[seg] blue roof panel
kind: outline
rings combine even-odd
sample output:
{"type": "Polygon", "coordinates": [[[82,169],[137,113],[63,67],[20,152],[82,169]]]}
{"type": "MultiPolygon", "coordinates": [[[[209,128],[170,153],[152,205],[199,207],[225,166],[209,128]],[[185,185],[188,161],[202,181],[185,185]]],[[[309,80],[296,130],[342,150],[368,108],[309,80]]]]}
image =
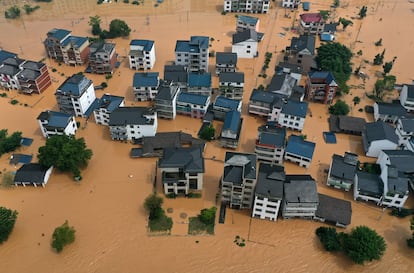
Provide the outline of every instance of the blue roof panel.
{"type": "Polygon", "coordinates": [[[256,25],[259,20],[258,18],[249,16],[241,15],[239,15],[238,18],[238,20],[250,25],[256,25]]]}
{"type": "Polygon", "coordinates": [[[306,102],[297,101],[293,100],[288,100],[286,104],[283,107],[281,111],[282,113],[294,116],[305,118],[307,113],[308,105],[308,103],[306,102]]]}
{"type": "Polygon", "coordinates": [[[69,43],[73,45],[72,46],[78,47],[78,48],[82,46],[82,45],[88,41],[89,40],[85,37],[73,36],[69,36],[61,42],[62,46],[67,46],[69,43]]]}
{"type": "Polygon", "coordinates": [[[303,157],[307,158],[312,159],[315,147],[316,144],[312,142],[307,141],[302,138],[302,136],[296,135],[290,135],[286,149],[286,152],[289,153],[297,155],[303,157]]]}
{"type": "Polygon", "coordinates": [[[211,87],[211,74],[209,73],[205,73],[201,74],[197,73],[190,73],[188,76],[188,86],[191,87],[207,87],[207,88],[211,87]]]}
{"type": "Polygon", "coordinates": [[[150,40],[131,40],[130,45],[135,46],[142,46],[144,51],[151,51],[152,47],[153,49],[154,41],[150,40]]]}
{"type": "Polygon", "coordinates": [[[234,132],[238,132],[241,120],[241,113],[237,111],[234,110],[226,113],[224,122],[223,126],[223,130],[230,130],[234,132]]]}
{"type": "Polygon", "coordinates": [[[202,105],[204,106],[206,104],[209,97],[205,95],[193,94],[185,92],[182,92],[178,95],[177,102],[189,103],[192,104],[202,105]]]}
{"type": "Polygon", "coordinates": [[[158,87],[159,83],[159,72],[145,72],[143,73],[135,73],[133,79],[133,87],[158,87]]]}
{"type": "Polygon", "coordinates": [[[215,101],[214,106],[225,108],[233,110],[237,110],[239,106],[240,102],[239,100],[232,99],[224,97],[225,96],[217,96],[215,101]]]}

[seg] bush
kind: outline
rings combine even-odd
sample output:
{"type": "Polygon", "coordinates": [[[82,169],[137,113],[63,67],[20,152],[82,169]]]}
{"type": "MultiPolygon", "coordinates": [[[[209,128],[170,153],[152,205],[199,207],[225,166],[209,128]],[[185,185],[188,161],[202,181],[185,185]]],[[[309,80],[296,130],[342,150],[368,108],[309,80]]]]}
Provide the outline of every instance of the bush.
{"type": "Polygon", "coordinates": [[[212,207],[208,209],[203,209],[201,210],[199,215],[198,216],[199,220],[205,224],[206,225],[212,225],[214,226],[215,221],[215,217],[217,208],[216,207],[212,207]]]}
{"type": "Polygon", "coordinates": [[[101,84],[102,88],[107,88],[108,84],[106,82],[102,82],[101,84]]]}
{"type": "Polygon", "coordinates": [[[154,219],[158,217],[160,212],[161,207],[163,203],[163,199],[154,193],[153,193],[146,198],[144,202],[144,207],[147,211],[149,215],[150,219],[154,219]]]}
{"type": "Polygon", "coordinates": [[[9,187],[13,185],[14,185],[14,174],[11,172],[8,172],[4,173],[2,181],[2,186],[5,187],[9,187]]]}
{"type": "Polygon", "coordinates": [[[3,129],[1,130],[0,131],[0,156],[5,153],[11,152],[16,150],[17,148],[21,146],[22,133],[20,132],[14,132],[12,135],[8,136],[8,132],[7,129],[3,129]]]}
{"type": "MultiPolygon", "coordinates": [[[[407,244],[410,248],[414,248],[414,232],[412,233],[412,237],[408,239],[407,240],[407,244]]],[[[414,231],[414,217],[410,220],[410,230],[413,231],[414,231]]]]}
{"type": "Polygon", "coordinates": [[[18,212],[14,210],[10,210],[10,209],[4,207],[0,207],[0,244],[8,240],[9,236],[11,233],[14,227],[17,218],[18,212]]]}
{"type": "Polygon", "coordinates": [[[393,208],[391,212],[391,215],[394,216],[401,218],[404,218],[412,214],[413,214],[413,210],[404,208],[393,208]]]}
{"type": "Polygon", "coordinates": [[[20,12],[21,14],[20,8],[17,6],[15,5],[11,7],[5,11],[5,18],[8,19],[15,19],[19,17],[20,17],[20,12]]]}
{"type": "Polygon", "coordinates": [[[190,198],[201,198],[202,196],[202,194],[200,193],[191,193],[191,192],[187,194],[187,197],[190,198]]]}
{"type": "Polygon", "coordinates": [[[349,105],[344,102],[345,101],[339,100],[335,103],[335,104],[329,107],[329,113],[335,115],[346,115],[349,113],[350,109],[349,110],[349,105]]]}
{"type": "Polygon", "coordinates": [[[174,193],[168,193],[167,195],[166,193],[166,198],[173,199],[174,199],[178,196],[174,193]]]}
{"type": "Polygon", "coordinates": [[[316,230],[316,234],[319,238],[325,249],[325,250],[330,251],[337,251],[341,250],[341,246],[338,234],[335,228],[329,227],[320,227],[316,230]]]}
{"type": "Polygon", "coordinates": [[[2,93],[1,92],[0,97],[7,97],[7,93],[2,93]]]}
{"type": "Polygon", "coordinates": [[[201,139],[209,141],[214,139],[215,133],[215,128],[211,125],[210,125],[206,127],[200,132],[200,136],[199,136],[201,139]]]}
{"type": "Polygon", "coordinates": [[[18,100],[14,99],[9,102],[13,105],[15,105],[19,103],[19,101],[18,100]]]}
{"type": "Polygon", "coordinates": [[[66,219],[65,223],[55,229],[52,236],[52,241],[51,246],[59,253],[62,251],[65,246],[74,242],[75,240],[75,235],[76,229],[75,231],[74,227],[70,227],[67,220],[66,219]]]}

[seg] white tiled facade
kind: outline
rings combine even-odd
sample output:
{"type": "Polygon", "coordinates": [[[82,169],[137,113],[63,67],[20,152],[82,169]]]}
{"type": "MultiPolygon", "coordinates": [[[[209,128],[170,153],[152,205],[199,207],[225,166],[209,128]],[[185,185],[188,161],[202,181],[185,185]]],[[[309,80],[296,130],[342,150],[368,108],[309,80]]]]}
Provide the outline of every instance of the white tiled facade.
{"type": "Polygon", "coordinates": [[[254,201],[252,216],[258,218],[263,219],[267,219],[273,221],[277,221],[277,218],[279,210],[281,204],[281,200],[273,200],[266,197],[261,197],[256,195],[254,201]]]}

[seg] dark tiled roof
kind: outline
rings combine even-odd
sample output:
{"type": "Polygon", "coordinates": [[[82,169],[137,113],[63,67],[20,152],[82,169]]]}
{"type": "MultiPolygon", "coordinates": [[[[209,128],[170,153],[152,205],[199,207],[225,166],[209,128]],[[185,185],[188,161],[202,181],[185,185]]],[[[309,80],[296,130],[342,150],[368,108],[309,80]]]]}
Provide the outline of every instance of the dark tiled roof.
{"type": "Polygon", "coordinates": [[[413,118],[407,119],[409,118],[405,118],[401,119],[401,121],[402,129],[406,132],[414,132],[414,120],[413,118]]]}
{"type": "Polygon", "coordinates": [[[133,79],[133,87],[157,87],[159,84],[159,73],[157,72],[143,72],[139,73],[135,73],[133,79]]]}
{"type": "Polygon", "coordinates": [[[284,195],[286,202],[291,203],[318,203],[318,195],[315,180],[293,180],[288,183],[284,183],[284,195]]]}
{"type": "Polygon", "coordinates": [[[329,118],[329,122],[330,130],[334,132],[349,131],[358,132],[362,132],[364,127],[365,127],[366,123],[365,119],[363,118],[349,116],[345,116],[341,115],[339,116],[333,115],[332,114],[329,118]]]}
{"type": "Polygon", "coordinates": [[[0,74],[8,75],[10,76],[14,76],[21,70],[18,67],[10,65],[5,64],[1,66],[0,67],[0,74]]]}
{"type": "Polygon", "coordinates": [[[273,145],[277,147],[284,147],[286,142],[286,128],[282,127],[271,127],[264,125],[260,127],[259,126],[259,131],[258,144],[273,145]]]}
{"type": "Polygon", "coordinates": [[[380,197],[383,195],[383,183],[379,175],[360,171],[357,171],[358,181],[358,190],[364,194],[368,194],[380,197]]]}
{"type": "Polygon", "coordinates": [[[79,48],[86,43],[88,43],[88,38],[84,37],[74,36],[69,36],[61,42],[62,47],[63,46],[66,46],[70,44],[71,47],[79,48]]]}
{"type": "Polygon", "coordinates": [[[178,96],[177,99],[177,103],[179,102],[200,105],[204,106],[209,98],[209,96],[197,94],[194,94],[185,92],[181,92],[178,96]]]}
{"type": "Polygon", "coordinates": [[[60,41],[64,38],[71,33],[71,31],[63,29],[59,29],[55,28],[51,30],[47,33],[48,38],[49,37],[52,37],[60,41]]]}
{"type": "Polygon", "coordinates": [[[248,16],[243,15],[239,15],[237,19],[237,21],[243,22],[243,23],[251,25],[256,25],[258,23],[259,19],[259,18],[248,16]]]}
{"type": "Polygon", "coordinates": [[[88,79],[84,76],[79,74],[75,74],[70,77],[66,79],[58,89],[56,92],[56,94],[64,93],[79,97],[84,93],[91,84],[93,84],[91,80],[88,79]]]}
{"type": "Polygon", "coordinates": [[[411,99],[414,99],[414,84],[405,84],[403,85],[407,87],[407,97],[411,99]]]}
{"type": "Polygon", "coordinates": [[[90,54],[92,55],[96,53],[106,53],[109,55],[112,53],[115,48],[115,44],[102,41],[96,41],[89,45],[90,50],[90,54]]]}
{"type": "Polygon", "coordinates": [[[14,182],[23,182],[41,184],[45,182],[44,180],[46,172],[47,172],[48,168],[45,167],[38,163],[29,163],[21,166],[16,172],[16,174],[14,178],[14,182]]]}
{"type": "Polygon", "coordinates": [[[188,78],[188,87],[211,87],[211,74],[209,73],[189,73],[188,78]]]}
{"type": "Polygon", "coordinates": [[[158,92],[155,99],[166,100],[172,100],[176,95],[179,90],[180,90],[178,86],[176,85],[167,85],[165,86],[163,85],[159,87],[158,92]]]}
{"type": "Polygon", "coordinates": [[[161,168],[181,168],[185,172],[193,172],[204,173],[204,159],[202,155],[202,146],[195,146],[193,147],[176,147],[172,148],[170,147],[164,148],[163,157],[159,160],[158,165],[161,168]]]}
{"type": "Polygon", "coordinates": [[[230,130],[236,133],[239,131],[239,128],[241,124],[241,113],[236,110],[233,110],[226,113],[224,123],[222,128],[223,132],[225,130],[230,130]]]}
{"type": "Polygon", "coordinates": [[[390,125],[382,121],[376,121],[378,122],[367,123],[364,130],[364,134],[366,139],[369,145],[373,141],[386,139],[394,143],[398,144],[398,137],[395,132],[395,129],[390,125]]]}
{"type": "Polygon", "coordinates": [[[283,166],[273,165],[266,163],[260,162],[259,168],[256,187],[255,194],[270,198],[279,199],[283,199],[283,188],[285,177],[285,172],[283,166]]]}
{"type": "Polygon", "coordinates": [[[345,156],[343,156],[335,154],[332,156],[332,164],[330,172],[330,175],[341,179],[345,179],[351,182],[353,181],[358,167],[357,164],[358,157],[354,154],[345,153],[345,156]],[[356,159],[354,160],[351,159],[356,159]]]}
{"type": "Polygon", "coordinates": [[[277,101],[283,101],[281,100],[285,97],[283,95],[266,91],[254,89],[251,94],[250,99],[250,101],[258,102],[262,102],[272,104],[276,102],[277,101]]]}
{"type": "Polygon", "coordinates": [[[327,84],[329,84],[336,81],[332,73],[328,71],[312,71],[308,73],[308,77],[310,78],[311,82],[317,81],[319,83],[320,80],[322,80],[327,84]]]}
{"type": "Polygon", "coordinates": [[[225,163],[223,180],[226,181],[236,183],[242,183],[241,179],[245,178],[248,179],[256,179],[257,176],[256,171],[257,157],[255,154],[232,152],[226,152],[225,159],[225,163]]]}
{"type": "Polygon", "coordinates": [[[404,117],[407,113],[405,108],[399,103],[390,103],[376,102],[376,103],[378,106],[378,113],[381,115],[388,115],[400,117],[404,117]]]}
{"type": "Polygon", "coordinates": [[[244,83],[244,73],[242,72],[221,72],[219,76],[219,82],[225,82],[240,83],[244,83]]]}
{"type": "Polygon", "coordinates": [[[120,106],[120,104],[124,101],[124,97],[111,95],[107,94],[104,94],[99,101],[98,109],[99,108],[103,108],[107,109],[108,112],[111,112],[120,106]]]}
{"type": "Polygon", "coordinates": [[[66,128],[66,127],[72,119],[74,117],[70,114],[62,113],[63,112],[49,111],[44,111],[39,114],[39,115],[37,119],[40,120],[47,120],[48,122],[46,126],[45,124],[45,127],[50,128],[66,128]]]}
{"type": "Polygon", "coordinates": [[[188,74],[185,66],[179,65],[165,65],[164,68],[164,80],[183,83],[187,83],[188,81],[188,74]]]}
{"type": "Polygon", "coordinates": [[[287,147],[286,148],[286,152],[289,153],[301,156],[307,158],[312,159],[315,148],[315,143],[304,140],[301,136],[297,135],[290,135],[288,141],[287,147]]]}
{"type": "Polygon", "coordinates": [[[238,100],[227,98],[223,96],[217,96],[215,102],[214,101],[214,106],[225,108],[233,110],[237,110],[240,104],[240,101],[238,100]]]}
{"type": "Polygon", "coordinates": [[[351,223],[352,209],[351,202],[326,195],[318,193],[319,204],[317,210],[315,214],[316,217],[324,219],[328,222],[339,223],[346,226],[351,223]]]}
{"type": "Polygon", "coordinates": [[[236,66],[237,64],[237,55],[236,53],[226,52],[217,52],[216,55],[216,64],[227,64],[236,66]]]}
{"type": "Polygon", "coordinates": [[[246,41],[251,39],[252,40],[257,42],[258,41],[257,32],[254,30],[250,29],[246,29],[246,30],[240,32],[236,32],[232,37],[232,43],[233,45],[238,43],[246,41]]]}
{"type": "Polygon", "coordinates": [[[293,116],[304,118],[306,117],[308,107],[308,103],[294,100],[288,100],[286,104],[283,105],[281,112],[282,113],[293,116]]]}
{"type": "Polygon", "coordinates": [[[131,46],[142,46],[144,51],[151,51],[152,48],[154,44],[154,41],[150,40],[131,40],[130,45],[131,46]]]}
{"type": "Polygon", "coordinates": [[[293,37],[292,36],[290,49],[296,51],[296,52],[300,52],[306,49],[310,52],[311,55],[314,55],[315,47],[315,36],[311,35],[302,35],[298,37],[293,37]]]}
{"type": "Polygon", "coordinates": [[[414,163],[413,165],[414,159],[414,152],[407,150],[383,150],[383,151],[389,158],[391,166],[392,165],[397,167],[400,172],[413,173],[414,173],[414,163]]]}
{"type": "MultiPolygon", "coordinates": [[[[9,58],[16,58],[17,56],[17,54],[7,51],[0,49],[0,66],[3,62],[3,61],[9,58]]],[[[236,57],[237,59],[237,54],[236,57]]]]}
{"type": "Polygon", "coordinates": [[[302,74],[302,68],[300,65],[296,64],[289,63],[285,62],[279,62],[275,67],[275,72],[289,73],[293,73],[302,74]]]}
{"type": "Polygon", "coordinates": [[[45,65],[44,63],[32,61],[25,61],[22,65],[23,68],[28,69],[34,70],[37,71],[41,70],[45,65]]]}
{"type": "Polygon", "coordinates": [[[154,121],[147,118],[146,115],[153,115],[154,113],[153,109],[145,107],[119,107],[110,113],[109,126],[115,126],[138,125],[144,125],[153,124],[154,121]]]}

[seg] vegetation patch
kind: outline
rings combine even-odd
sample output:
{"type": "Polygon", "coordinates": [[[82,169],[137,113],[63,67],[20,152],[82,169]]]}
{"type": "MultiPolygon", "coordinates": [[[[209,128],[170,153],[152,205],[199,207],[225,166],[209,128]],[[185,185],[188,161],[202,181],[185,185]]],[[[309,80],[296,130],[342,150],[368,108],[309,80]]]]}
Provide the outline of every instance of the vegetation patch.
{"type": "Polygon", "coordinates": [[[0,207],[0,244],[8,240],[9,236],[11,233],[14,227],[17,218],[18,212],[4,207],[0,207]]]}
{"type": "Polygon", "coordinates": [[[7,129],[3,129],[1,130],[0,131],[0,156],[5,153],[6,153],[14,151],[21,146],[22,134],[23,133],[17,131],[13,133],[9,136],[8,134],[8,130],[7,129]]]}
{"type": "Polygon", "coordinates": [[[73,243],[75,240],[75,235],[76,229],[75,231],[74,227],[69,226],[68,222],[66,219],[65,223],[55,229],[52,236],[52,242],[51,244],[52,248],[56,250],[56,252],[60,253],[66,245],[73,243]]]}
{"type": "Polygon", "coordinates": [[[27,15],[28,14],[29,14],[40,8],[40,6],[37,6],[39,5],[33,7],[27,4],[26,3],[23,7],[27,15]]]}
{"type": "Polygon", "coordinates": [[[414,248],[414,217],[413,217],[410,222],[410,229],[412,232],[412,237],[408,239],[407,240],[407,244],[410,248],[414,248]]]}
{"type": "Polygon", "coordinates": [[[5,11],[5,18],[8,19],[15,19],[20,17],[21,11],[19,7],[15,5],[11,7],[5,11]]]}
{"type": "Polygon", "coordinates": [[[238,235],[236,235],[234,241],[233,241],[236,245],[240,247],[244,247],[246,244],[245,239],[241,237],[238,235]]]}
{"type": "Polygon", "coordinates": [[[414,210],[413,209],[401,208],[393,208],[390,214],[393,216],[399,217],[400,218],[404,218],[410,215],[414,214],[414,210]]]}
{"type": "Polygon", "coordinates": [[[166,232],[170,233],[172,228],[173,224],[172,218],[165,215],[165,211],[162,209],[163,199],[154,193],[146,198],[144,202],[144,206],[149,216],[149,222],[148,226],[150,232],[166,232]]]}
{"type": "Polygon", "coordinates": [[[10,187],[14,185],[14,174],[11,172],[7,172],[3,174],[2,182],[2,186],[6,188],[10,187]]]}
{"type": "Polygon", "coordinates": [[[213,235],[214,233],[215,219],[216,211],[216,207],[212,207],[208,209],[202,209],[197,217],[190,217],[189,220],[189,225],[188,234],[192,235],[205,234],[209,234],[213,235]]]}

